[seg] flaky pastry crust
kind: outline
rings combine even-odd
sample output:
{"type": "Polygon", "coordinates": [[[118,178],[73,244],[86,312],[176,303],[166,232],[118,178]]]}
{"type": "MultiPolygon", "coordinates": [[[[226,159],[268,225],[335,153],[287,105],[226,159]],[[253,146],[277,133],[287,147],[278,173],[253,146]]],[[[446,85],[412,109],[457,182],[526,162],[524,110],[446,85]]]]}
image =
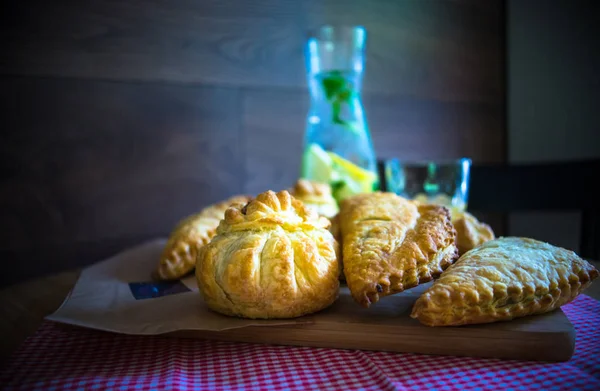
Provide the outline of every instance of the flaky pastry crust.
{"type": "Polygon", "coordinates": [[[451,264],[458,258],[457,249],[455,245],[455,231],[452,225],[449,210],[443,206],[422,204],[410,201],[393,193],[377,192],[353,196],[342,201],[339,215],[343,246],[343,259],[345,279],[355,301],[367,308],[381,297],[400,292],[436,278],[451,264]]]}
{"type": "Polygon", "coordinates": [[[487,224],[480,221],[474,216],[465,211],[459,213],[455,216],[453,216],[453,224],[457,233],[456,242],[459,253],[461,255],[474,248],[486,242],[495,238],[492,228],[487,224]]]}
{"type": "Polygon", "coordinates": [[[217,235],[200,251],[196,268],[196,275],[200,291],[209,308],[223,314],[248,318],[293,318],[318,311],[331,305],[338,297],[339,285],[338,276],[337,243],[328,230],[330,221],[308,209],[285,190],[278,193],[268,191],[259,195],[246,205],[231,206],[227,211],[217,230],[217,235]]]}
{"type": "Polygon", "coordinates": [[[452,326],[503,321],[534,314],[539,314],[551,311],[571,301],[592,283],[599,273],[590,263],[582,259],[571,251],[529,238],[511,237],[504,237],[489,241],[466,253],[437,279],[431,287],[420,296],[414,304],[411,316],[427,326],[452,326]]]}
{"type": "Polygon", "coordinates": [[[187,217],[180,221],[172,231],[163,250],[158,266],[153,275],[155,279],[166,280],[176,280],[190,273],[195,267],[198,249],[206,244],[216,234],[216,230],[227,208],[234,203],[245,204],[250,200],[250,196],[242,195],[238,195],[218,203],[208,206],[198,213],[187,217]]]}
{"type": "Polygon", "coordinates": [[[305,179],[298,179],[293,188],[289,191],[292,196],[303,202],[306,207],[312,209],[320,215],[329,218],[331,218],[337,214],[339,210],[336,200],[333,198],[330,185],[326,183],[322,183],[305,179]]]}

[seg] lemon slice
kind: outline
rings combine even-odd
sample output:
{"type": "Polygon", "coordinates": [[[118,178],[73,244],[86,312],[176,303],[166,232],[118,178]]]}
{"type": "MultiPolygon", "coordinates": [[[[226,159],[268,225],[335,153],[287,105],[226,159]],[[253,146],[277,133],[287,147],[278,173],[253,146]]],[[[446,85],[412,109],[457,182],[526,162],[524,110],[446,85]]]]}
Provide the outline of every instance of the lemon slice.
{"type": "Polygon", "coordinates": [[[371,171],[364,169],[332,152],[326,152],[329,156],[334,164],[334,170],[338,171],[340,177],[344,179],[345,182],[352,182],[358,186],[350,186],[360,192],[369,192],[373,191],[375,183],[377,182],[377,174],[371,171]]]}
{"type": "Polygon", "coordinates": [[[364,193],[373,191],[378,178],[376,174],[368,170],[366,170],[332,152],[327,151],[317,144],[310,144],[303,155],[302,170],[302,177],[325,183],[331,183],[334,197],[338,202],[343,199],[355,194],[364,193]]]}
{"type": "Polygon", "coordinates": [[[338,178],[337,174],[333,169],[334,164],[331,158],[326,151],[317,144],[311,144],[306,150],[303,157],[302,168],[302,176],[319,182],[328,183],[338,178]]]}

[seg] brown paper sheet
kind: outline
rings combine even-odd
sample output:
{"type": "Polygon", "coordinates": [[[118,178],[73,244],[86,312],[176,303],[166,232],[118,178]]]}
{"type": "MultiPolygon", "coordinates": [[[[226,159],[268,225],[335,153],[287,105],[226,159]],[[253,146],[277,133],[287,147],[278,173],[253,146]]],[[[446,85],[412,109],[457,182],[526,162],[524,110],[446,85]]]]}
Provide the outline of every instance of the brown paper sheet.
{"type": "Polygon", "coordinates": [[[309,323],[313,321],[308,317],[286,320],[253,320],[230,317],[213,312],[208,309],[199,293],[195,277],[191,275],[177,282],[161,284],[151,281],[150,275],[156,266],[166,239],[157,239],[125,251],[83,270],[74,288],[58,310],[46,318],[57,322],[118,333],[141,335],[152,335],[184,330],[204,330],[219,331],[250,326],[267,326],[287,324],[309,323]]]}

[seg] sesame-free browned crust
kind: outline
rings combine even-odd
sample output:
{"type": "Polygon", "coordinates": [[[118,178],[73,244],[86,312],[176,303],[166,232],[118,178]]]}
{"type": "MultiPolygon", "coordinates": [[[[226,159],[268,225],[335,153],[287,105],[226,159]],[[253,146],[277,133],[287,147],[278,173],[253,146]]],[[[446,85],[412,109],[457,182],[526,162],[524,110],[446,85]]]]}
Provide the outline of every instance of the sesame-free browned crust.
{"type": "Polygon", "coordinates": [[[220,221],[224,216],[225,210],[231,205],[237,203],[246,204],[251,198],[245,195],[239,195],[227,199],[221,202],[208,206],[198,213],[187,217],[180,221],[171,232],[161,255],[158,266],[153,275],[155,279],[164,280],[177,280],[191,272],[195,266],[198,249],[208,243],[215,234],[220,221]]]}
{"type": "Polygon", "coordinates": [[[491,227],[487,224],[478,220],[475,216],[465,211],[460,213],[458,216],[453,216],[453,224],[457,233],[456,242],[459,253],[461,255],[474,248],[496,237],[491,227]]]}
{"type": "Polygon", "coordinates": [[[331,188],[329,184],[305,179],[302,178],[297,180],[292,189],[289,190],[290,194],[295,198],[303,202],[306,207],[312,209],[320,215],[330,219],[338,213],[339,209],[336,200],[333,198],[331,188]]]}
{"type": "Polygon", "coordinates": [[[455,245],[455,231],[452,224],[449,210],[442,206],[421,204],[411,201],[392,193],[381,192],[353,196],[342,202],[339,215],[343,246],[342,252],[345,278],[354,300],[363,306],[368,307],[384,296],[400,292],[436,278],[451,264],[458,258],[457,249],[455,245]]]}
{"type": "Polygon", "coordinates": [[[506,237],[489,241],[467,252],[422,294],[414,304],[411,316],[427,326],[457,326],[470,324],[503,321],[534,314],[539,314],[551,311],[571,301],[585,289],[599,274],[598,270],[592,265],[578,256],[574,252],[533,239],[516,237],[506,237]]]}
{"type": "Polygon", "coordinates": [[[228,209],[217,230],[217,235],[200,251],[196,268],[196,274],[200,292],[210,309],[227,315],[248,318],[292,318],[312,313],[330,306],[338,298],[339,286],[338,244],[328,230],[330,224],[329,220],[316,214],[284,190],[278,193],[268,191],[261,194],[245,206],[235,205],[228,209]]]}

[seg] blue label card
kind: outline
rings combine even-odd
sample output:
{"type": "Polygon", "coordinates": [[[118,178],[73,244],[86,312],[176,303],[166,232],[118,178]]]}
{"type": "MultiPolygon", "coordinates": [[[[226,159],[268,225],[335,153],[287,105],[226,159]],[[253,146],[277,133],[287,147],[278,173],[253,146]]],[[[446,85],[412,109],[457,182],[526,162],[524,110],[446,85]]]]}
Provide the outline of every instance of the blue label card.
{"type": "Polygon", "coordinates": [[[176,294],[191,292],[191,290],[180,281],[156,282],[150,281],[152,282],[136,282],[128,283],[133,296],[137,300],[156,298],[176,294]]]}

